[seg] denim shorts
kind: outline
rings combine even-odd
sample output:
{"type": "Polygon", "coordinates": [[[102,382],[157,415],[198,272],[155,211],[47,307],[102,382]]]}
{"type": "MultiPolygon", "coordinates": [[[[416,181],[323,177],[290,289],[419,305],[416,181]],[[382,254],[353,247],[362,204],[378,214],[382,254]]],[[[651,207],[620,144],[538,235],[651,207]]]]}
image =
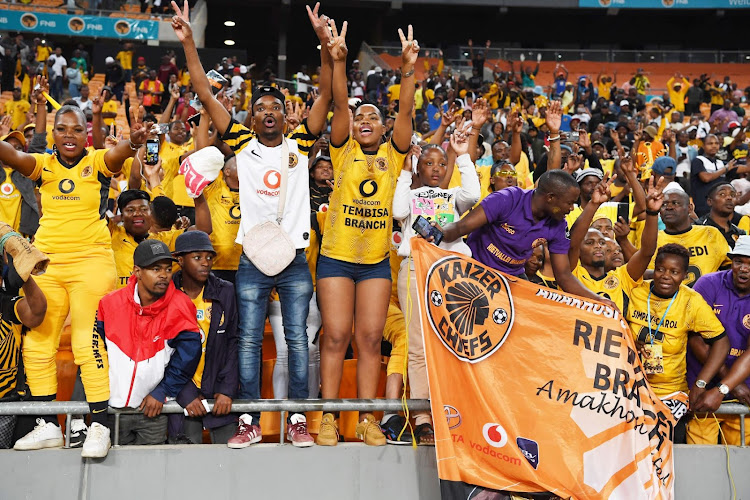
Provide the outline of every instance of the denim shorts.
{"type": "Polygon", "coordinates": [[[352,280],[355,284],[370,279],[392,279],[389,258],[388,256],[381,262],[374,264],[357,264],[330,258],[320,255],[317,266],[317,280],[326,278],[339,277],[348,278],[352,280]]]}

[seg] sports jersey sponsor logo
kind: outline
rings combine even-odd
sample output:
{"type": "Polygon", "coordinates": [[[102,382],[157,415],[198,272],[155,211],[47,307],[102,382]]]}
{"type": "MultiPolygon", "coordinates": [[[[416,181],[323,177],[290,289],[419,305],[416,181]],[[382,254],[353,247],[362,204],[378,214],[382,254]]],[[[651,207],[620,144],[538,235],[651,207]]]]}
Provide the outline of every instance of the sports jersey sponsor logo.
{"type": "Polygon", "coordinates": [[[88,165],[85,167],[84,167],[81,173],[81,177],[84,178],[91,176],[93,172],[93,170],[92,166],[88,165]]]}
{"type": "Polygon", "coordinates": [[[539,464],[539,448],[537,442],[523,437],[519,437],[515,440],[517,445],[526,459],[532,466],[536,470],[539,464]]]}
{"type": "Polygon", "coordinates": [[[603,285],[605,289],[612,290],[616,288],[619,284],[619,279],[615,276],[610,276],[604,281],[603,285]]]}
{"type": "Polygon", "coordinates": [[[515,229],[511,226],[506,223],[505,223],[500,226],[504,229],[504,230],[510,234],[515,234],[515,229]]]}
{"type": "Polygon", "coordinates": [[[298,162],[298,158],[296,154],[292,153],[289,153],[289,168],[293,168],[297,166],[298,162]]]}
{"type": "Polygon", "coordinates": [[[7,196],[12,194],[13,193],[15,189],[13,184],[11,183],[3,183],[0,187],[0,191],[2,194],[7,196]]]}
{"type": "Polygon", "coordinates": [[[391,242],[392,246],[393,249],[398,250],[402,242],[403,238],[402,234],[400,231],[396,230],[392,232],[391,242]]]}
{"type": "Polygon", "coordinates": [[[320,205],[318,209],[318,212],[322,212],[324,213],[328,211],[329,207],[330,206],[326,203],[324,203],[320,205]]]}
{"type": "Polygon", "coordinates": [[[501,425],[496,423],[486,423],[483,427],[483,436],[488,444],[496,448],[502,448],[507,444],[508,438],[507,433],[501,425]]]}
{"type": "Polygon", "coordinates": [[[361,182],[359,186],[359,192],[364,198],[368,198],[376,194],[378,190],[378,186],[376,182],[372,179],[368,179],[361,182]]]}
{"type": "Polygon", "coordinates": [[[454,406],[448,405],[444,405],[444,411],[448,425],[450,431],[458,427],[462,424],[462,417],[460,413],[454,406]]]}
{"type": "Polygon", "coordinates": [[[743,317],[742,323],[745,328],[750,329],[750,314],[748,314],[743,317]]]}
{"type": "Polygon", "coordinates": [[[58,186],[59,191],[64,194],[68,194],[72,192],[75,188],[75,184],[72,180],[68,179],[64,179],[62,180],[61,180],[58,186]]]}
{"type": "Polygon", "coordinates": [[[275,170],[270,170],[266,172],[263,178],[264,184],[270,189],[279,189],[281,182],[281,177],[279,172],[275,170]]]}
{"type": "Polygon", "coordinates": [[[459,257],[451,256],[440,259],[434,263],[428,272],[426,293],[427,315],[433,330],[445,347],[461,361],[475,363],[482,361],[499,349],[507,338],[512,328],[514,320],[514,307],[508,284],[505,278],[494,270],[478,263],[468,262],[459,257]]]}
{"type": "Polygon", "coordinates": [[[239,205],[235,205],[229,209],[229,215],[232,219],[237,220],[241,218],[240,208],[239,205]]]}

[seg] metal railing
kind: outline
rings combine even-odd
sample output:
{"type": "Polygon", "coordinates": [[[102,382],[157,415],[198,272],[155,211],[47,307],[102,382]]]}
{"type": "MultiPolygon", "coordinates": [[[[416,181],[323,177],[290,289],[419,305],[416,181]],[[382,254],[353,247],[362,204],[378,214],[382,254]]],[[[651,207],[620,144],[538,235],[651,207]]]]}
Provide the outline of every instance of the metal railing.
{"type": "MultiPolygon", "coordinates": [[[[341,399],[323,400],[319,399],[297,400],[272,400],[233,400],[231,408],[232,413],[268,412],[280,412],[280,444],[284,444],[286,412],[301,412],[320,411],[327,412],[350,411],[388,411],[395,412],[403,410],[403,401],[399,399],[341,399]]],[[[66,445],[70,440],[71,415],[84,415],[90,413],[88,403],[72,401],[28,402],[0,402],[0,415],[66,415],[66,445]]],[[[130,408],[119,409],[110,407],[108,411],[115,419],[113,446],[119,446],[120,415],[140,414],[141,410],[130,408]]],[[[407,400],[406,405],[410,411],[430,411],[430,400],[407,400]]],[[[163,404],[161,414],[182,414],[184,410],[175,400],[163,404]]],[[[208,400],[209,412],[213,409],[214,400],[208,400]]]]}

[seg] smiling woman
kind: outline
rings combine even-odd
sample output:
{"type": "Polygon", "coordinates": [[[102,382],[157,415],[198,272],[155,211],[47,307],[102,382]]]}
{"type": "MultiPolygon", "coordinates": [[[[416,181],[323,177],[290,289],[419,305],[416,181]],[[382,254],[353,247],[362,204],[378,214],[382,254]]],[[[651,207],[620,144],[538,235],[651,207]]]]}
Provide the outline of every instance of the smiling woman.
{"type": "MultiPolygon", "coordinates": [[[[99,436],[106,434],[106,443],[84,443],[83,456],[105,456],[109,448],[105,411],[109,394],[109,383],[106,351],[98,348],[101,339],[92,329],[99,300],[115,287],[115,266],[109,233],[104,216],[108,191],[111,177],[119,172],[126,158],[132,157],[146,139],[146,126],[135,116],[132,121],[130,141],[123,141],[109,150],[86,149],[87,132],[85,116],[79,108],[65,105],[57,111],[53,130],[54,154],[27,154],[18,151],[6,142],[0,142],[0,161],[39,183],[43,213],[34,244],[51,258],[46,274],[37,277],[38,285],[48,299],[49,306],[44,321],[25,336],[23,353],[27,379],[34,400],[55,400],[57,388],[55,358],[63,323],[67,315],[71,313],[71,342],[75,361],[80,367],[86,395],[92,409],[93,426],[101,425],[102,432],[90,433],[99,436]]],[[[42,76],[33,97],[38,106],[36,130],[45,130],[47,81],[42,76]]],[[[15,444],[22,449],[36,449],[59,442],[56,438],[42,442],[37,441],[38,432],[33,431],[15,444]]],[[[56,417],[48,417],[39,425],[49,427],[45,432],[62,440],[56,417]]]]}

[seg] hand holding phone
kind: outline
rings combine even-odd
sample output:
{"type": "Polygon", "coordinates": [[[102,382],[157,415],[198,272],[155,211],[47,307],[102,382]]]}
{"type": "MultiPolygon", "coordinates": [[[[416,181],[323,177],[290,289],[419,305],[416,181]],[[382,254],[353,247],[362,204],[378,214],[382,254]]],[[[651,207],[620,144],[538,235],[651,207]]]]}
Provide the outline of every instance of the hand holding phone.
{"type": "Polygon", "coordinates": [[[148,139],[146,142],[146,148],[145,163],[149,165],[154,165],[159,162],[159,157],[160,143],[158,139],[148,139]]]}
{"type": "Polygon", "coordinates": [[[425,218],[420,215],[418,215],[413,224],[412,227],[416,233],[426,239],[433,236],[433,242],[435,245],[439,245],[443,238],[443,233],[438,227],[434,226],[425,218]]]}

